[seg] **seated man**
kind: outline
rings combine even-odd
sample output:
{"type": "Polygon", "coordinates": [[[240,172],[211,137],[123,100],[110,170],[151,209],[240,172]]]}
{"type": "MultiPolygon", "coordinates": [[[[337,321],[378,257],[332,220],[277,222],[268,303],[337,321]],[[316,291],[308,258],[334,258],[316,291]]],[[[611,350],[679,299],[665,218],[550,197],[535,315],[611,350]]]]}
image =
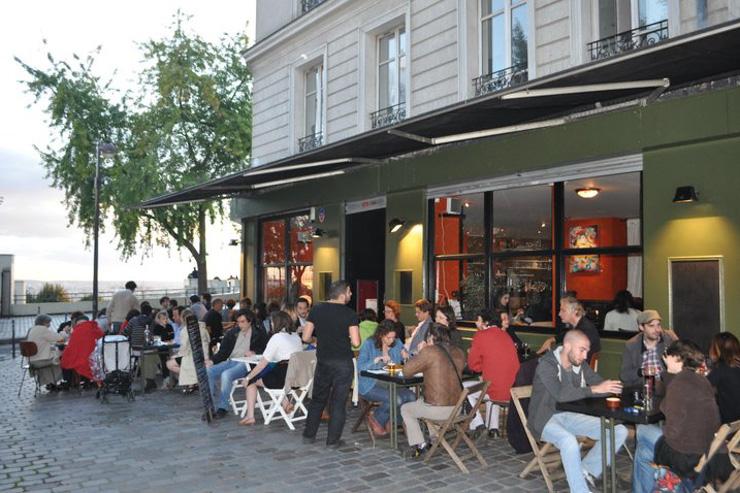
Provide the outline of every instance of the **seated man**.
{"type": "Polygon", "coordinates": [[[465,363],[465,353],[451,344],[448,330],[443,325],[431,323],[425,339],[417,345],[418,354],[403,366],[403,375],[413,375],[420,372],[424,374],[424,395],[415,401],[404,404],[401,408],[401,412],[410,448],[406,455],[411,458],[420,458],[429,448],[421,429],[419,419],[424,418],[439,420],[448,418],[460,395],[462,388],[460,380],[465,363]]]}
{"type": "Polygon", "coordinates": [[[675,338],[672,332],[664,332],[662,327],[660,314],[655,310],[645,310],[639,314],[637,318],[638,328],[641,333],[630,339],[625,345],[620,374],[620,378],[625,387],[640,387],[643,383],[643,373],[651,371],[658,379],[665,368],[661,359],[664,350],[675,338]]]}
{"type": "MultiPolygon", "coordinates": [[[[468,356],[468,367],[475,372],[481,372],[483,380],[489,381],[490,385],[487,392],[489,397],[492,401],[510,401],[510,390],[520,366],[516,348],[509,334],[502,327],[501,316],[486,309],[482,309],[478,314],[476,324],[478,331],[473,338],[468,356]]],[[[484,424],[479,412],[470,424],[471,429],[476,430],[480,428],[476,435],[483,431],[487,431],[490,437],[498,434],[499,406],[487,401],[486,413],[489,419],[490,430],[483,430],[484,424]]],[[[478,392],[467,396],[472,406],[478,398],[478,392]]]]}
{"type": "Polygon", "coordinates": [[[51,319],[48,315],[42,314],[36,317],[34,326],[29,331],[27,337],[27,341],[35,343],[37,347],[37,353],[29,358],[30,365],[32,370],[37,376],[39,380],[39,385],[46,385],[49,390],[55,389],[57,384],[62,378],[62,373],[59,364],[59,356],[55,344],[64,342],[64,337],[60,334],[55,332],[50,329],[51,319]]]}
{"type": "Polygon", "coordinates": [[[265,344],[261,336],[262,332],[258,330],[253,330],[256,318],[253,312],[248,310],[239,311],[236,318],[237,326],[226,332],[221,343],[219,351],[212,357],[213,365],[208,368],[209,386],[216,410],[215,417],[222,418],[228,414],[229,398],[232,385],[235,380],[245,377],[248,373],[248,367],[242,362],[234,361],[230,358],[249,356],[263,352],[265,344]],[[220,382],[220,393],[217,394],[217,382],[220,382]]]}
{"type": "MultiPolygon", "coordinates": [[[[529,406],[528,426],[535,438],[550,442],[559,449],[568,484],[572,493],[587,493],[590,487],[595,489],[595,479],[601,475],[603,467],[601,460],[601,446],[608,446],[600,443],[600,418],[569,412],[556,411],[557,402],[568,402],[609,393],[621,394],[622,388],[620,381],[605,380],[597,374],[585,363],[590,347],[589,338],[578,329],[571,329],[565,334],[563,345],[547,352],[540,360],[535,373],[531,400],[529,406]],[[596,441],[595,445],[582,460],[577,436],[586,436],[596,441]]],[[[620,450],[627,436],[627,430],[622,424],[615,427],[615,450],[620,450]]]]}

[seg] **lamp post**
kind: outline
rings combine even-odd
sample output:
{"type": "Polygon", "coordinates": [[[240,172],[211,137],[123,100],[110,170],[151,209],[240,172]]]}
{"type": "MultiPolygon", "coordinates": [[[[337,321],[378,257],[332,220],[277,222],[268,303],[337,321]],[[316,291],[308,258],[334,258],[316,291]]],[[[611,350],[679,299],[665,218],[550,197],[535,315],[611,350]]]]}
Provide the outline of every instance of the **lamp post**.
{"type": "Polygon", "coordinates": [[[116,151],[116,145],[98,140],[96,143],[96,159],[94,183],[94,214],[93,236],[94,248],[93,271],[93,298],[92,303],[93,319],[97,319],[98,309],[98,274],[99,252],[99,237],[100,215],[99,199],[100,179],[100,166],[101,156],[106,157],[111,157],[115,155],[116,151]]]}

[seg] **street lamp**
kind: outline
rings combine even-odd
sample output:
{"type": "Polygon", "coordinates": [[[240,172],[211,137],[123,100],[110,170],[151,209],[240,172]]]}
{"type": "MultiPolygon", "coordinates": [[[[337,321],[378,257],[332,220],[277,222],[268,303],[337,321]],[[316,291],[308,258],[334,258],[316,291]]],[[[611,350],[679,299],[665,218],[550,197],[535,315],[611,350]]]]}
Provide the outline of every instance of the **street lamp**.
{"type": "Polygon", "coordinates": [[[107,158],[113,157],[117,150],[114,144],[98,140],[96,143],[96,159],[94,185],[94,212],[95,210],[93,233],[94,249],[93,282],[93,298],[92,303],[93,319],[96,319],[98,314],[98,283],[99,241],[100,212],[99,201],[100,175],[100,166],[101,156],[107,158]]]}

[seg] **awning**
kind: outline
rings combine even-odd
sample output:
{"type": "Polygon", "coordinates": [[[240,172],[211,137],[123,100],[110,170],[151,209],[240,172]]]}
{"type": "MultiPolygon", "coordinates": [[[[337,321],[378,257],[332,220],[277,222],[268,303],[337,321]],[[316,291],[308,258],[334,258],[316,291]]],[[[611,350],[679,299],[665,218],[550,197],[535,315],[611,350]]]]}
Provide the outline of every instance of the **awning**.
{"type": "Polygon", "coordinates": [[[410,118],[392,126],[372,130],[261,166],[252,168],[179,191],[153,198],[141,204],[142,209],[234,195],[295,182],[321,178],[350,171],[353,166],[370,164],[449,142],[451,136],[459,136],[457,140],[483,137],[498,133],[560,124],[562,118],[574,112],[592,109],[600,105],[658,94],[663,88],[660,81],[668,80],[673,88],[740,72],[740,21],[733,21],[609,58],[588,63],[491,94],[468,100],[410,118]]]}

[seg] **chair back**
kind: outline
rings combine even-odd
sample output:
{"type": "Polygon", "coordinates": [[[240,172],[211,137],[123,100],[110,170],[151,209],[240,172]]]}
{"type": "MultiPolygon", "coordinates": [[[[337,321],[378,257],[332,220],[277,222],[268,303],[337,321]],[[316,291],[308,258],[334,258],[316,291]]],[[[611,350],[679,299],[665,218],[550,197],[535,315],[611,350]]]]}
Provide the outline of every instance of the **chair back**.
{"type": "Polygon", "coordinates": [[[589,365],[594,372],[598,372],[600,353],[601,352],[596,352],[591,355],[591,357],[589,361],[589,365]]]}
{"type": "Polygon", "coordinates": [[[732,451],[732,447],[737,445],[738,437],[740,434],[740,420],[731,423],[721,425],[717,432],[716,432],[707,452],[703,454],[695,468],[696,473],[701,473],[707,465],[721,448],[726,445],[730,452],[732,451]],[[727,438],[732,436],[729,442],[727,438]]]}
{"type": "Polygon", "coordinates": [[[38,352],[38,348],[35,342],[27,341],[21,341],[20,344],[20,351],[22,356],[28,358],[35,356],[38,352]]]}

